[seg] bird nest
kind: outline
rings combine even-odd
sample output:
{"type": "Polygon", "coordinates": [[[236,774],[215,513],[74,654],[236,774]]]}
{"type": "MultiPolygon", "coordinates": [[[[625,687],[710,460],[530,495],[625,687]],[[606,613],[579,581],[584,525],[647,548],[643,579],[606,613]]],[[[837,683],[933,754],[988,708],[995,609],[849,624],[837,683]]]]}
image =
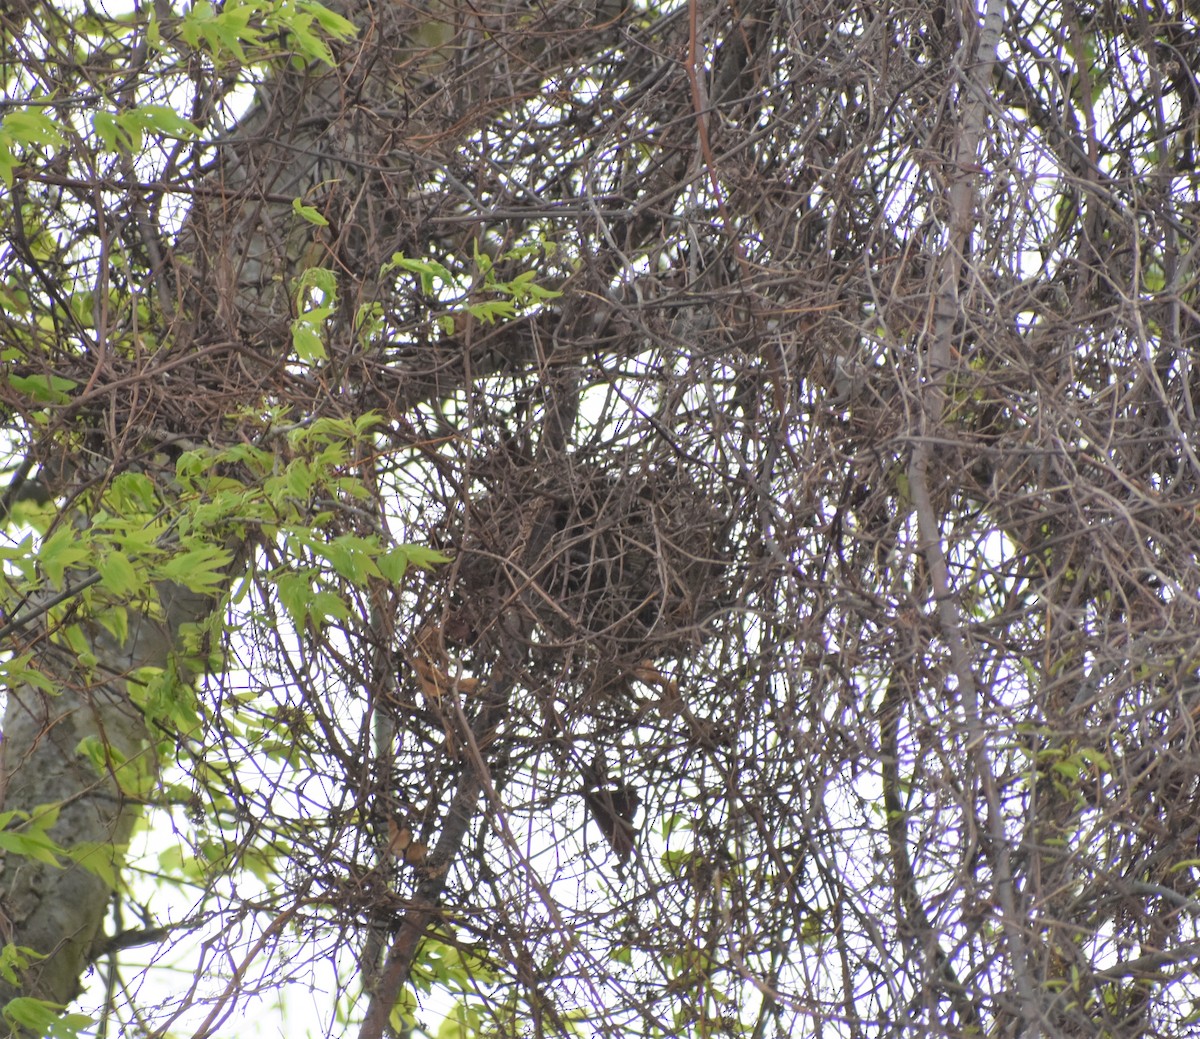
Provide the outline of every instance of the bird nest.
{"type": "Polygon", "coordinates": [[[554,466],[506,470],[504,478],[468,506],[449,509],[440,541],[456,554],[449,633],[458,632],[455,641],[466,644],[499,618],[518,619],[506,629],[523,631],[538,656],[562,660],[565,654],[619,662],[679,656],[703,641],[704,624],[720,607],[729,581],[725,540],[728,523],[713,496],[677,470],[620,474],[569,458],[554,466]]]}

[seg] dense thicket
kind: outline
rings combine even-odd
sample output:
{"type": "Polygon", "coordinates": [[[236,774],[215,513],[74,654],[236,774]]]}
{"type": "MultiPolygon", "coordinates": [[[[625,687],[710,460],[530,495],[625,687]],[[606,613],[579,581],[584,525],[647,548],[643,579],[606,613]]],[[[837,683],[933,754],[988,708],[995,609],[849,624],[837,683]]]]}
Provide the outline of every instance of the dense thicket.
{"type": "Polygon", "coordinates": [[[793,3],[481,6],[453,1],[282,7],[258,1],[115,14],[29,4],[3,12],[1,399],[18,466],[5,504],[12,524],[41,532],[12,555],[4,632],[13,642],[3,768],[10,833],[37,833],[38,805],[61,804],[55,843],[125,841],[139,806],[167,851],[140,864],[187,894],[164,905],[143,878],[111,895],[105,870],[52,867],[8,850],[1,880],[9,940],[55,954],[56,972],[33,964],[4,990],[66,1003],[88,962],[106,965],[108,1022],[237,1032],[227,1015],[292,979],[333,988],[319,1030],[375,1035],[418,1017],[431,985],[455,994],[460,1035],[1179,1036],[1195,1018],[1200,817],[1196,242],[1200,27],[1184,3],[793,3]],[[168,947],[191,949],[187,993],[163,1003],[150,964],[168,947]],[[46,914],[62,883],[94,911],[85,924],[46,914]]]}

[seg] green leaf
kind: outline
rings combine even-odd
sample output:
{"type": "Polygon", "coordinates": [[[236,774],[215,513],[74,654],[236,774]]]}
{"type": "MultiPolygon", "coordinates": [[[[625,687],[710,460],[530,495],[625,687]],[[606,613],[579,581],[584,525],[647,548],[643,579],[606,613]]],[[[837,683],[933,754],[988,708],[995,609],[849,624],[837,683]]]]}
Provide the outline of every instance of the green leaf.
{"type": "Polygon", "coordinates": [[[48,1001],[27,997],[17,997],[6,1004],[3,1011],[4,1016],[8,1021],[35,1036],[40,1036],[46,1039],[78,1039],[81,1030],[94,1027],[95,1023],[89,1016],[78,1014],[62,1014],[66,1006],[48,1001]]]}
{"type": "Polygon", "coordinates": [[[210,0],[197,0],[185,14],[179,25],[180,36],[191,46],[200,47],[202,43],[216,61],[223,62],[232,59],[241,64],[247,64],[246,45],[258,45],[263,34],[259,28],[250,24],[251,17],[260,14],[260,3],[230,0],[217,12],[210,0]]]}
{"type": "Polygon", "coordinates": [[[315,61],[335,68],[336,62],[329,45],[311,30],[312,18],[306,15],[298,15],[289,20],[288,25],[289,42],[293,45],[298,53],[310,61],[315,61]]]}
{"type": "Polygon", "coordinates": [[[57,695],[59,690],[55,682],[37,668],[29,666],[34,654],[30,651],[6,661],[0,662],[0,688],[9,689],[17,688],[24,684],[51,695],[57,695]]]}
{"type": "Polygon", "coordinates": [[[7,380],[14,389],[40,403],[63,404],[69,401],[69,391],[75,389],[79,384],[75,381],[61,376],[37,374],[30,376],[8,375],[7,380]]]}
{"type": "Polygon", "coordinates": [[[322,590],[313,595],[310,607],[310,615],[322,623],[330,619],[338,621],[346,621],[350,615],[350,608],[343,599],[334,593],[326,590],[322,590]]]}
{"type": "Polygon", "coordinates": [[[480,250],[478,238],[473,243],[473,259],[477,268],[485,277],[488,282],[492,282],[495,279],[491,277],[494,265],[492,259],[487,253],[480,250]]]}
{"type": "Polygon", "coordinates": [[[204,594],[211,594],[219,591],[226,584],[225,570],[232,558],[229,552],[219,546],[200,543],[165,562],[159,569],[160,574],[167,579],[185,586],[192,591],[204,594]]]}
{"type": "Polygon", "coordinates": [[[119,886],[115,858],[116,852],[115,845],[105,842],[80,841],[64,851],[69,859],[100,878],[113,891],[119,886]]]}
{"type": "Polygon", "coordinates": [[[67,526],[60,528],[44,542],[38,556],[38,562],[53,584],[57,585],[61,584],[66,570],[91,557],[92,553],[89,547],[80,544],[78,532],[67,526]]]}
{"type": "Polygon", "coordinates": [[[289,465],[284,475],[283,485],[291,496],[303,501],[308,499],[309,495],[319,482],[320,474],[304,459],[298,459],[289,465]]]}
{"type": "MultiPolygon", "coordinates": [[[[193,686],[179,676],[177,667],[172,663],[165,669],[141,669],[139,676],[145,678],[144,682],[128,681],[131,697],[142,709],[148,720],[162,724],[168,729],[187,734],[195,731],[199,726],[196,691],[193,686]]],[[[104,755],[111,768],[117,770],[117,778],[123,789],[141,796],[148,794],[153,778],[150,763],[139,756],[127,762],[111,747],[88,748],[94,761],[97,753],[104,755]]]]}
{"type": "Polygon", "coordinates": [[[97,568],[101,578],[102,586],[115,595],[120,596],[132,595],[146,585],[140,577],[126,555],[118,550],[109,553],[97,563],[97,568]]]}
{"type": "Polygon", "coordinates": [[[61,810],[61,804],[55,803],[40,804],[34,808],[29,818],[28,826],[31,833],[44,834],[57,823],[61,810]]]}
{"type": "Polygon", "coordinates": [[[326,559],[339,575],[356,585],[363,586],[370,577],[380,576],[381,572],[375,560],[380,548],[376,541],[352,535],[339,535],[327,544],[308,538],[302,539],[314,552],[326,559]]]}
{"type": "Polygon", "coordinates": [[[191,121],[180,115],[173,108],[158,104],[146,104],[122,114],[120,118],[134,122],[141,128],[151,130],[165,137],[183,140],[200,137],[200,128],[191,121]]]}
{"type": "Polygon", "coordinates": [[[10,190],[14,182],[14,172],[20,161],[18,157],[11,147],[11,139],[0,133],[0,179],[10,190]]]}
{"type": "Polygon", "coordinates": [[[292,332],[293,346],[298,357],[303,362],[310,363],[327,359],[327,352],[322,337],[309,322],[303,319],[297,319],[293,324],[292,332]]]}
{"type": "MultiPolygon", "coordinates": [[[[337,294],[337,278],[333,271],[325,267],[313,266],[305,269],[297,280],[298,297],[303,298],[307,290],[314,288],[324,295],[327,304],[331,304],[335,301],[337,294]]],[[[323,319],[333,313],[333,309],[331,305],[323,307],[309,308],[307,315],[318,316],[323,319]]]]}
{"type": "Polygon", "coordinates": [[[19,985],[19,978],[17,972],[28,968],[31,964],[48,958],[46,954],[39,953],[31,948],[10,944],[6,944],[0,952],[0,976],[13,985],[19,985]]]}
{"type": "Polygon", "coordinates": [[[444,1020],[437,1034],[437,1039],[472,1039],[482,1034],[483,1023],[480,1008],[464,1000],[456,1004],[452,1011],[444,1020]]]}
{"type": "Polygon", "coordinates": [[[314,207],[303,204],[299,198],[295,198],[292,203],[293,211],[303,219],[308,222],[317,226],[325,227],[329,225],[329,221],[314,207]]]}
{"type": "Polygon", "coordinates": [[[64,144],[65,140],[58,123],[44,111],[36,109],[19,109],[8,113],[0,124],[0,134],[9,137],[18,143],[51,146],[58,146],[64,144]]]}
{"type": "Polygon", "coordinates": [[[128,152],[133,150],[136,142],[134,132],[120,123],[112,113],[107,111],[98,111],[93,114],[92,125],[105,150],[111,152],[128,152]]]}
{"type": "Polygon", "coordinates": [[[33,537],[31,533],[26,533],[19,541],[11,544],[6,547],[0,544],[0,560],[4,560],[16,562],[30,557],[33,552],[33,537]]]}
{"type": "Polygon", "coordinates": [[[354,330],[360,342],[367,344],[382,332],[385,326],[385,312],[382,304],[377,301],[372,301],[360,305],[356,313],[354,321],[354,330]]]}
{"type": "Polygon", "coordinates": [[[411,259],[398,252],[394,254],[390,263],[384,265],[383,270],[384,275],[397,269],[417,274],[420,280],[422,292],[428,295],[434,293],[434,278],[441,280],[446,286],[453,286],[454,278],[444,266],[436,261],[411,259]]]}
{"type": "Polygon", "coordinates": [[[97,736],[86,736],[75,746],[76,753],[88,759],[97,773],[102,776],[107,773],[110,762],[109,753],[103,741],[97,736]]]}
{"type": "Polygon", "coordinates": [[[338,39],[351,39],[358,35],[358,27],[352,22],[314,0],[300,0],[297,6],[311,15],[318,23],[323,31],[333,38],[338,39]]]}
{"type": "Polygon", "coordinates": [[[79,624],[67,624],[58,631],[58,636],[75,655],[78,663],[85,669],[89,670],[95,667],[97,661],[88,639],[79,624]]]}
{"type": "Polygon", "coordinates": [[[409,567],[409,561],[406,553],[393,549],[378,558],[377,563],[380,572],[383,577],[394,584],[398,584],[404,577],[409,567]]]}
{"type": "Polygon", "coordinates": [[[113,509],[120,515],[127,515],[133,512],[153,513],[156,509],[155,483],[143,473],[123,472],[114,477],[106,500],[111,500],[113,509]]]}
{"type": "Polygon", "coordinates": [[[411,1035],[416,1029],[417,1024],[415,1014],[418,1008],[416,997],[411,986],[405,986],[389,1014],[389,1023],[397,1035],[411,1035]]]}
{"type": "Polygon", "coordinates": [[[389,550],[387,554],[379,560],[379,568],[390,580],[397,581],[403,576],[409,566],[425,570],[431,569],[437,565],[451,562],[452,558],[436,550],[421,545],[399,545],[389,550]]]}
{"type": "Polygon", "coordinates": [[[309,615],[312,596],[311,575],[306,572],[282,572],[273,577],[278,593],[279,599],[295,627],[302,630],[309,615]]]}
{"type": "Polygon", "coordinates": [[[516,303],[510,299],[483,301],[482,303],[468,304],[467,310],[473,317],[487,324],[493,324],[500,320],[513,318],[516,313],[516,303]]]}
{"type": "Polygon", "coordinates": [[[129,633],[129,610],[123,606],[113,605],[97,613],[96,618],[115,639],[118,645],[126,645],[129,633]]]}
{"type": "Polygon", "coordinates": [[[57,856],[66,854],[65,850],[43,833],[28,833],[12,831],[0,831],[0,848],[7,852],[25,856],[39,862],[59,868],[64,868],[57,856]]]}

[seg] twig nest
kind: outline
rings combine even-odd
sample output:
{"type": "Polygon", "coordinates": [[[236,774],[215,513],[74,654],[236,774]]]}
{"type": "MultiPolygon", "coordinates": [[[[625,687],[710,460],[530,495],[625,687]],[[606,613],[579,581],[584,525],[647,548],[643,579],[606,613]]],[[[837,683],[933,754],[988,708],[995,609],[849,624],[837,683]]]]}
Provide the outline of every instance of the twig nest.
{"type": "Polygon", "coordinates": [[[509,470],[508,477],[471,506],[451,514],[447,539],[459,556],[455,619],[459,631],[482,631],[498,614],[516,609],[524,616],[530,639],[542,648],[561,650],[588,645],[616,659],[673,656],[701,642],[701,625],[723,601],[726,584],[726,522],[713,495],[706,494],[685,475],[673,471],[617,473],[568,458],[557,469],[542,468],[535,482],[530,471],[509,470]]]}

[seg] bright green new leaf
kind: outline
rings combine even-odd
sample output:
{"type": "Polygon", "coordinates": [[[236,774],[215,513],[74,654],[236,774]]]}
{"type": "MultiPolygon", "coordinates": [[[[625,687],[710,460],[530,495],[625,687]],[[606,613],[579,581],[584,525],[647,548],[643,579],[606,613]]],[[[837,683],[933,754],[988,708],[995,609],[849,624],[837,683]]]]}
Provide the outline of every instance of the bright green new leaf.
{"type": "Polygon", "coordinates": [[[6,546],[0,545],[0,560],[10,561],[16,563],[29,557],[33,551],[33,539],[32,534],[26,533],[20,541],[6,546]]]}
{"type": "Polygon", "coordinates": [[[394,584],[399,583],[405,575],[409,566],[408,556],[405,552],[392,549],[377,559],[377,564],[382,576],[394,584]]]}
{"type": "Polygon", "coordinates": [[[359,33],[356,25],[341,15],[313,0],[301,0],[296,6],[312,16],[320,26],[322,30],[334,39],[352,39],[359,33]]]}
{"type": "Polygon", "coordinates": [[[482,302],[468,305],[467,310],[474,317],[489,325],[501,320],[511,319],[516,313],[516,303],[511,299],[501,299],[482,302]]]}
{"type": "MultiPolygon", "coordinates": [[[[168,670],[148,685],[147,717],[167,723],[177,731],[183,733],[192,733],[199,727],[200,722],[196,707],[196,698],[194,689],[173,672],[168,670]]],[[[140,781],[142,776],[135,777],[140,781]]]]}
{"type": "Polygon", "coordinates": [[[11,139],[0,133],[0,178],[6,186],[11,189],[14,181],[14,172],[20,161],[18,157],[13,150],[11,139]]]}
{"type": "Polygon", "coordinates": [[[186,586],[191,591],[209,594],[217,592],[224,585],[226,578],[224,572],[231,560],[231,554],[220,546],[199,543],[164,563],[158,570],[164,578],[186,586]]]}
{"type": "Polygon", "coordinates": [[[295,198],[292,203],[292,207],[294,212],[307,222],[322,227],[328,226],[329,222],[315,207],[303,204],[299,198],[295,198]]]}
{"type": "Polygon", "coordinates": [[[422,293],[433,294],[435,277],[448,286],[453,285],[454,279],[446,267],[436,261],[411,259],[406,257],[401,253],[395,253],[389,264],[384,265],[383,272],[385,274],[398,269],[419,275],[422,293]]]}
{"type": "Polygon", "coordinates": [[[177,113],[173,108],[158,104],[144,104],[123,114],[118,118],[123,122],[132,122],[140,128],[152,131],[164,137],[185,140],[198,137],[201,131],[195,123],[177,113]]]}
{"type": "Polygon", "coordinates": [[[114,845],[101,842],[81,841],[64,850],[64,854],[71,860],[100,878],[110,889],[115,890],[119,884],[114,857],[116,850],[114,845]]]}
{"type": "Polygon", "coordinates": [[[87,736],[80,740],[76,747],[76,753],[88,759],[97,773],[101,775],[107,774],[110,763],[110,756],[104,743],[98,736],[87,736]]]}
{"type": "Polygon", "coordinates": [[[210,0],[197,0],[187,12],[179,25],[180,36],[191,46],[200,47],[202,43],[213,58],[225,62],[230,56],[239,63],[246,64],[245,44],[254,45],[260,41],[261,31],[250,24],[251,17],[259,12],[260,5],[252,2],[228,3],[223,5],[219,14],[210,0]]]}
{"type": "Polygon", "coordinates": [[[456,1004],[451,1013],[446,1017],[437,1034],[437,1039],[471,1039],[482,1034],[482,1016],[478,1006],[463,1000],[456,1004]]]}
{"type": "Polygon", "coordinates": [[[54,682],[38,668],[29,665],[33,657],[33,652],[28,652],[0,663],[0,688],[9,689],[28,685],[48,694],[54,695],[59,691],[54,682]]]}
{"type": "Polygon", "coordinates": [[[66,854],[64,849],[44,834],[40,833],[27,833],[15,831],[0,831],[0,848],[7,852],[25,856],[48,865],[64,868],[57,856],[66,854]]]}
{"type": "Polygon", "coordinates": [[[378,543],[373,540],[351,535],[341,535],[326,544],[306,537],[303,541],[316,553],[326,559],[339,575],[358,586],[364,585],[368,578],[382,575],[376,561],[379,551],[378,543]]]}
{"type": "Polygon", "coordinates": [[[381,572],[386,565],[385,577],[397,582],[404,574],[409,566],[425,570],[431,569],[437,565],[451,562],[452,558],[427,546],[406,544],[393,547],[385,556],[380,558],[379,565],[381,572]]]}
{"type": "Polygon", "coordinates": [[[133,131],[118,122],[117,118],[110,112],[101,110],[94,113],[92,119],[93,127],[107,152],[129,152],[135,147],[136,141],[133,131]]]}
{"type": "Polygon", "coordinates": [[[279,599],[295,627],[302,630],[309,615],[313,592],[311,587],[312,575],[307,572],[286,571],[275,575],[274,579],[279,599]]]}
{"type": "Polygon", "coordinates": [[[126,607],[118,605],[111,605],[98,613],[96,619],[113,635],[118,645],[125,645],[128,639],[129,631],[129,611],[126,607]]]}
{"type": "MultiPolygon", "coordinates": [[[[316,289],[325,297],[326,307],[309,308],[307,315],[323,319],[333,313],[332,305],[337,295],[337,278],[334,272],[328,268],[317,266],[310,266],[303,271],[297,281],[297,296],[302,300],[309,289],[316,289]]],[[[313,207],[300,207],[307,210],[313,207]]]]}
{"type": "Polygon", "coordinates": [[[328,44],[311,30],[313,19],[306,15],[297,15],[288,21],[288,41],[295,49],[298,54],[310,61],[315,61],[330,67],[335,67],[336,63],[332,52],[328,44]]]}
{"type": "Polygon", "coordinates": [[[310,615],[322,623],[328,620],[344,621],[350,617],[350,608],[342,598],[330,591],[322,590],[314,594],[310,606],[310,615]]]}
{"type": "Polygon", "coordinates": [[[302,501],[306,500],[319,481],[320,475],[305,459],[296,459],[286,470],[283,481],[283,485],[291,496],[302,501]]]}
{"type": "Polygon", "coordinates": [[[66,570],[92,557],[92,549],[88,546],[80,543],[78,532],[69,527],[61,527],[44,542],[38,556],[38,561],[43,571],[54,585],[61,585],[66,570]]]}
{"type": "Polygon", "coordinates": [[[46,954],[39,953],[33,949],[7,943],[0,951],[0,977],[13,985],[20,984],[17,972],[27,969],[32,963],[47,959],[46,954]]]}
{"type": "Polygon", "coordinates": [[[355,315],[354,324],[355,332],[361,342],[365,344],[370,342],[383,331],[385,324],[385,312],[383,306],[377,300],[360,305],[355,315]]]}
{"type": "Polygon", "coordinates": [[[28,824],[28,832],[43,835],[57,823],[61,810],[61,804],[55,803],[37,805],[30,814],[28,824]]]}
{"type": "Polygon", "coordinates": [[[415,1015],[418,1008],[417,1001],[411,986],[406,986],[402,991],[399,998],[390,1011],[389,1023],[396,1034],[401,1035],[411,1034],[415,1031],[416,1021],[415,1015]]]}
{"type": "Polygon", "coordinates": [[[112,501],[112,506],[119,515],[128,515],[132,512],[154,512],[156,507],[154,482],[143,473],[123,472],[115,476],[111,483],[106,501],[112,501]]]}
{"type": "Polygon", "coordinates": [[[146,584],[124,553],[113,550],[97,562],[97,569],[100,574],[102,586],[115,595],[122,597],[134,594],[146,584]]]}
{"type": "Polygon", "coordinates": [[[293,323],[292,332],[293,346],[298,357],[302,361],[308,363],[327,359],[327,352],[322,337],[307,320],[300,318],[293,323]]]}
{"type": "Polygon", "coordinates": [[[66,1006],[30,997],[17,997],[6,1004],[3,1010],[4,1017],[13,1024],[23,1029],[26,1033],[51,1039],[77,1039],[82,1030],[94,1027],[95,1023],[89,1016],[78,1014],[62,1014],[66,1006]]]}
{"type": "Polygon", "coordinates": [[[63,404],[69,401],[69,392],[77,387],[79,383],[64,377],[38,374],[29,376],[8,375],[7,380],[14,389],[40,403],[63,404]]]}
{"type": "Polygon", "coordinates": [[[48,146],[61,146],[65,141],[59,125],[46,111],[38,109],[19,109],[7,113],[0,124],[0,135],[8,138],[20,144],[30,144],[48,146]]]}
{"type": "Polygon", "coordinates": [[[352,420],[325,416],[317,419],[305,428],[296,430],[290,439],[292,444],[298,447],[306,443],[315,442],[328,444],[343,443],[354,438],[362,432],[352,420]]]}

